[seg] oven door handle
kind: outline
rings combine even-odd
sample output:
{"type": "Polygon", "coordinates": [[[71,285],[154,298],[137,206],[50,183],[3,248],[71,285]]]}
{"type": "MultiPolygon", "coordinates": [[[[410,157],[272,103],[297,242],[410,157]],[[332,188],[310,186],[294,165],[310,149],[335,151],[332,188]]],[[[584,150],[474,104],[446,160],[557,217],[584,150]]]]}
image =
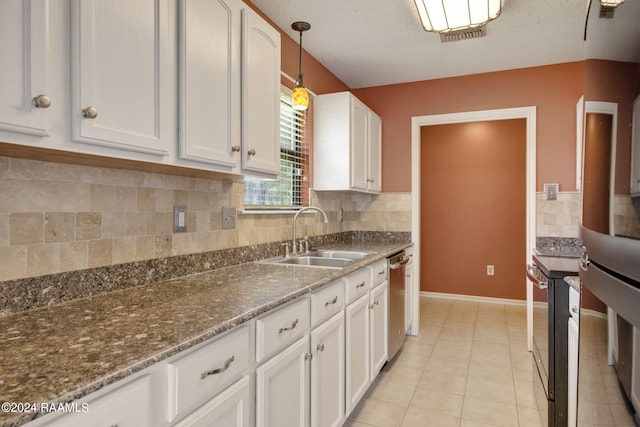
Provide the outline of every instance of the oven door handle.
{"type": "Polygon", "coordinates": [[[528,264],[527,267],[527,276],[536,287],[543,290],[548,288],[548,282],[546,278],[542,278],[539,270],[536,266],[528,264]]]}

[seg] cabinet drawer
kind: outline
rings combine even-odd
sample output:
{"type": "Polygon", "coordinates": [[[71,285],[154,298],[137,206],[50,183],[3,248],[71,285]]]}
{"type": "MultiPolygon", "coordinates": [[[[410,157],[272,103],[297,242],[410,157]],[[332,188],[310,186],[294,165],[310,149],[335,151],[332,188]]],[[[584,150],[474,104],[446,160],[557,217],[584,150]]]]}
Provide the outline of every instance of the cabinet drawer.
{"type": "Polygon", "coordinates": [[[256,361],[259,362],[266,357],[283,348],[304,335],[308,330],[310,326],[309,305],[309,301],[307,297],[303,297],[286,306],[257,319],[256,324],[256,361]]]}
{"type": "Polygon", "coordinates": [[[205,345],[169,363],[168,368],[168,387],[169,391],[168,404],[168,417],[169,421],[185,414],[200,404],[210,399],[246,372],[249,364],[250,344],[249,329],[245,326],[223,337],[205,345]]]}
{"type": "Polygon", "coordinates": [[[344,279],[341,279],[328,285],[317,291],[311,294],[311,325],[313,327],[319,324],[344,308],[345,291],[344,290],[344,279]]]}
{"type": "Polygon", "coordinates": [[[371,274],[369,268],[363,268],[363,269],[353,273],[346,277],[346,299],[345,303],[348,304],[356,299],[360,296],[365,294],[369,291],[371,284],[371,274]]]}
{"type": "Polygon", "coordinates": [[[387,263],[386,259],[377,262],[373,264],[368,267],[371,272],[371,277],[372,287],[374,287],[388,279],[387,278],[388,272],[387,263]]]}
{"type": "Polygon", "coordinates": [[[149,418],[150,402],[150,376],[146,375],[125,385],[111,388],[108,392],[94,399],[83,399],[76,404],[79,412],[71,413],[55,419],[52,423],[43,423],[49,427],[69,427],[102,426],[137,427],[152,426],[149,418]]]}

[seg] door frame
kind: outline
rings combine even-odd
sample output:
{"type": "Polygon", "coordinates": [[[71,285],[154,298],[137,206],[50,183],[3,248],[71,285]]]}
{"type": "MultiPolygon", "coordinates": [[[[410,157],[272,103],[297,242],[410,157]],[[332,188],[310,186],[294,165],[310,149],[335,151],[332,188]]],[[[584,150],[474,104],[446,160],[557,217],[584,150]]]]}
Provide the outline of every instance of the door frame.
{"type": "MultiPolygon", "coordinates": [[[[416,264],[420,262],[420,213],[421,202],[420,191],[421,169],[421,127],[433,125],[516,119],[524,118],[526,122],[526,252],[527,260],[531,259],[536,237],[536,107],[532,106],[522,107],[440,114],[421,116],[415,116],[411,118],[412,164],[412,239],[414,243],[414,255],[416,264]]],[[[531,349],[532,303],[532,284],[525,278],[527,305],[527,335],[529,349],[531,349]]],[[[414,321],[409,332],[413,335],[419,335],[419,298],[415,298],[412,307],[414,321]]],[[[416,295],[420,295],[420,268],[415,268],[414,277],[416,295]]]]}

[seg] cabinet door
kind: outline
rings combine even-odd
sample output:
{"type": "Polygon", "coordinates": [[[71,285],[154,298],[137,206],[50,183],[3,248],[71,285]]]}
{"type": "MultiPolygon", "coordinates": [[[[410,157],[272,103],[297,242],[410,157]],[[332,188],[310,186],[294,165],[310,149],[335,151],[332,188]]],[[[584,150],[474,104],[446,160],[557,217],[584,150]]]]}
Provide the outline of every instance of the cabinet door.
{"type": "Polygon", "coordinates": [[[272,27],[252,9],[245,7],[242,12],[243,39],[242,56],[242,166],[244,170],[273,176],[279,174],[280,164],[280,33],[272,27]]]}
{"type": "Polygon", "coordinates": [[[370,321],[371,349],[371,365],[370,378],[372,382],[380,371],[382,367],[387,360],[388,352],[387,344],[388,330],[388,282],[385,282],[372,290],[370,294],[370,302],[371,317],[370,321]]]}
{"type": "Polygon", "coordinates": [[[344,362],[345,353],[344,334],[344,312],[340,312],[311,332],[311,347],[313,356],[311,366],[311,427],[335,427],[340,425],[344,417],[344,375],[345,371],[344,362]]]}
{"type": "Polygon", "coordinates": [[[349,414],[355,407],[366,391],[370,383],[370,344],[369,321],[370,312],[369,305],[369,294],[365,294],[345,309],[345,329],[346,337],[345,341],[346,379],[346,413],[349,414]]]}
{"type": "Polygon", "coordinates": [[[211,426],[232,427],[250,427],[250,421],[251,395],[250,393],[249,377],[245,376],[236,383],[229,387],[201,408],[176,425],[174,427],[207,427],[211,426]]]}
{"type": "Polygon", "coordinates": [[[162,155],[168,154],[168,142],[176,140],[171,130],[170,114],[172,110],[168,104],[176,100],[169,97],[172,85],[169,71],[168,0],[108,0],[72,0],[72,108],[71,112],[73,140],[111,147],[162,155]]]}
{"type": "Polygon", "coordinates": [[[48,0],[24,0],[22,1],[0,1],[0,56],[2,63],[0,70],[0,129],[36,135],[46,135],[48,131],[48,117],[47,108],[37,108],[33,100],[40,95],[48,96],[49,90],[47,79],[49,29],[48,0]]]}
{"type": "Polygon", "coordinates": [[[366,106],[353,97],[351,99],[351,139],[350,143],[351,153],[351,187],[354,189],[367,190],[368,186],[367,178],[367,148],[368,126],[368,110],[366,106]]]}
{"type": "Polygon", "coordinates": [[[367,187],[369,191],[376,192],[381,192],[381,131],[382,123],[380,117],[371,111],[369,111],[368,120],[368,162],[367,187]]]}
{"type": "Polygon", "coordinates": [[[219,165],[231,168],[239,167],[240,155],[240,8],[237,0],[181,0],[180,5],[180,51],[179,142],[181,158],[219,165]]]}
{"type": "Polygon", "coordinates": [[[309,394],[310,390],[309,383],[309,360],[311,356],[309,352],[309,338],[308,334],[256,369],[256,426],[261,427],[303,427],[309,425],[309,394]]]}

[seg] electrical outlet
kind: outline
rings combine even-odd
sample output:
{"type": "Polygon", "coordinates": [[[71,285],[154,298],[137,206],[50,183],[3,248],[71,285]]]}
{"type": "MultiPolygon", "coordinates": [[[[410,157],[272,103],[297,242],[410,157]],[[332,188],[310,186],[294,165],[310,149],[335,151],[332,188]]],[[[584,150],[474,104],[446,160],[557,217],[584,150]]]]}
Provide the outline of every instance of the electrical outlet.
{"type": "Polygon", "coordinates": [[[174,233],[179,233],[187,231],[187,206],[174,206],[174,233]]]}
{"type": "Polygon", "coordinates": [[[222,207],[222,229],[235,229],[236,225],[236,207],[232,206],[228,206],[226,207],[222,207]]]}
{"type": "Polygon", "coordinates": [[[494,276],[494,265],[487,265],[487,275],[490,276],[494,276]]]}

